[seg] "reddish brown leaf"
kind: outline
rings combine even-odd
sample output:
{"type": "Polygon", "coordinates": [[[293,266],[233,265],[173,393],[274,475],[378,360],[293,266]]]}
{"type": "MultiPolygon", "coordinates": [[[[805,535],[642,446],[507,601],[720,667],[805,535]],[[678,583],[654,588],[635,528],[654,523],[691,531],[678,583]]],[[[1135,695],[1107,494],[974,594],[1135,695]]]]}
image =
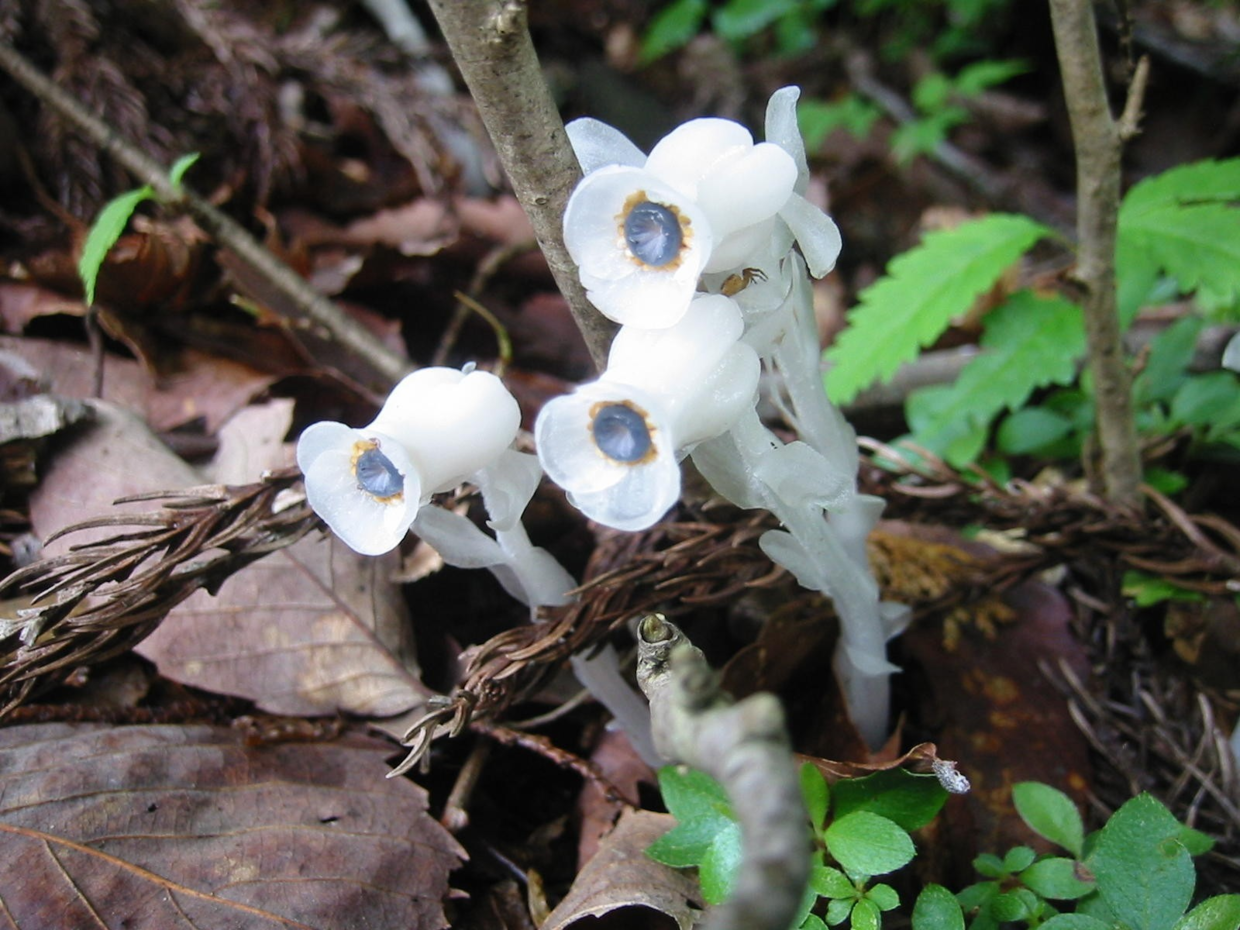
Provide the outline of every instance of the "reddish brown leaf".
{"type": "MultiPolygon", "coordinates": [[[[541,930],[560,930],[585,918],[597,918],[621,908],[641,908],[671,917],[681,930],[689,930],[702,905],[697,881],[689,872],[674,869],[656,862],[645,855],[646,848],[676,824],[672,815],[639,810],[626,812],[612,832],[600,842],[598,852],[578,875],[568,893],[543,924],[541,930]]],[[[624,923],[625,927],[660,926],[649,919],[642,921],[633,913],[633,919],[624,923]]]]}
{"type": "Polygon", "coordinates": [[[375,927],[436,928],[448,926],[441,903],[450,892],[447,876],[465,858],[463,850],[426,812],[426,792],[410,781],[385,779],[388,745],[368,738],[349,737],[329,743],[292,743],[248,748],[237,733],[223,728],[46,724],[0,730],[0,831],[10,866],[0,877],[0,906],[15,926],[165,928],[375,927]]]}

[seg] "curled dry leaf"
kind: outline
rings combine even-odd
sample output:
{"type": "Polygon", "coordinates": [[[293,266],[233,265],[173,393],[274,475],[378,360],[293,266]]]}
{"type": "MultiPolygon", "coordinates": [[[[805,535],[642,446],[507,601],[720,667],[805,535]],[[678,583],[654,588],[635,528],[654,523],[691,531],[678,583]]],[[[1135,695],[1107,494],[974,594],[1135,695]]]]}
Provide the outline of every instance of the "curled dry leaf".
{"type": "Polygon", "coordinates": [[[671,815],[638,810],[625,812],[612,832],[600,842],[598,851],[578,875],[568,893],[543,924],[541,930],[560,930],[585,918],[597,918],[624,907],[648,908],[673,918],[681,930],[690,930],[703,905],[696,879],[690,873],[663,865],[645,855],[646,848],[675,825],[675,820],[671,815]]]}
{"type": "Polygon", "coordinates": [[[112,726],[45,724],[0,730],[0,834],[12,867],[0,872],[0,906],[15,926],[164,928],[397,927],[425,930],[447,926],[442,904],[450,893],[448,874],[462,863],[465,851],[426,812],[426,792],[410,781],[384,779],[388,746],[368,738],[350,737],[328,743],[291,743],[248,748],[236,731],[204,726],[112,726]]]}
{"type": "MultiPolygon", "coordinates": [[[[343,711],[369,716],[390,716],[421,705],[426,694],[404,656],[412,651],[399,639],[408,628],[400,591],[388,579],[396,563],[360,557],[331,538],[309,538],[273,553],[229,579],[215,597],[199,591],[172,612],[138,650],[169,678],[221,693],[247,697],[269,712],[288,714],[327,714],[343,711]]],[[[192,469],[158,442],[138,419],[101,404],[98,422],[55,457],[32,501],[32,523],[41,537],[84,518],[109,512],[111,501],[125,494],[190,486],[202,480],[192,469]]],[[[220,461],[228,478],[237,478],[237,462],[244,462],[257,478],[288,428],[288,408],[277,405],[265,412],[247,413],[244,421],[221,433],[220,461]]],[[[66,546],[86,537],[76,533],[56,543],[66,546]]]]}

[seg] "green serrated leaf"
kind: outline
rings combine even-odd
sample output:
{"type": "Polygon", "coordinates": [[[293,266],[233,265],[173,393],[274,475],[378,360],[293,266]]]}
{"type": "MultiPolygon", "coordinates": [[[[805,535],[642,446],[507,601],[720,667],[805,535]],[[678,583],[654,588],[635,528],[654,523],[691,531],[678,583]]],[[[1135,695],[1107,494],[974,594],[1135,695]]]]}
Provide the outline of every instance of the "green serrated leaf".
{"type": "Polygon", "coordinates": [[[721,38],[730,41],[741,41],[755,35],[782,17],[796,10],[798,6],[798,0],[730,0],[715,12],[712,18],[713,31],[721,38]]]}
{"type": "Polygon", "coordinates": [[[742,860],[741,830],[738,823],[730,823],[727,827],[717,833],[698,867],[698,876],[704,899],[708,904],[715,905],[721,904],[731,895],[742,860]]]}
{"type": "Polygon", "coordinates": [[[1040,896],[1054,900],[1074,900],[1090,893],[1094,887],[1093,883],[1083,881],[1078,878],[1078,865],[1073,859],[1059,857],[1048,857],[1035,862],[1019,873],[1019,877],[1022,883],[1040,896]]]}
{"type": "Polygon", "coordinates": [[[857,890],[853,882],[840,870],[832,867],[819,866],[811,869],[810,885],[820,896],[833,899],[840,898],[853,898],[857,896],[857,890]]]}
{"type": "Polygon", "coordinates": [[[1086,863],[1096,879],[1098,892],[1118,921],[1135,930],[1169,930],[1182,916],[1192,896],[1195,880],[1195,870],[1190,854],[1179,838],[1182,826],[1161,802],[1146,793],[1130,800],[1114,813],[1102,829],[1086,863]]]}
{"type": "Polygon", "coordinates": [[[915,428],[914,439],[934,451],[944,450],[944,438],[954,435],[962,422],[984,428],[999,411],[1021,407],[1035,389],[1054,384],[1067,385],[1076,379],[1078,362],[1085,352],[1084,327],[1080,307],[1062,298],[1041,296],[1022,290],[987,316],[980,344],[983,351],[965,366],[947,395],[941,399],[931,419],[915,428]]]}
{"type": "Polygon", "coordinates": [[[200,153],[189,153],[178,158],[169,171],[169,179],[173,185],[179,187],[185,174],[200,158],[200,153]]]}
{"type": "Polygon", "coordinates": [[[1083,824],[1077,807],[1067,795],[1051,786],[1036,782],[1022,782],[1013,787],[1013,801],[1019,815],[1034,832],[1078,856],[1082,854],[1084,839],[1083,824]]]}
{"type": "Polygon", "coordinates": [[[913,930],[964,930],[964,918],[961,906],[954,896],[943,886],[936,884],[927,884],[920,893],[913,908],[912,919],[913,930]]]}
{"type": "Polygon", "coordinates": [[[877,379],[889,379],[900,364],[913,358],[919,349],[938,338],[954,318],[966,312],[977,297],[991,288],[1005,271],[1035,242],[1051,233],[1048,228],[1022,215],[995,214],[951,229],[928,234],[920,245],[892,260],[884,277],[861,293],[858,306],[849,314],[849,324],[826,355],[833,365],[825,383],[832,398],[838,405],[851,401],[860,389],[877,379]]]}
{"type": "Polygon", "coordinates": [[[154,192],[150,186],[144,186],[120,195],[110,201],[103,207],[91,228],[84,243],[78,265],[78,272],[84,288],[86,302],[88,306],[94,303],[96,283],[99,271],[108,253],[120,237],[136,209],[141,203],[154,197],[154,192]]]}
{"type": "Polygon", "coordinates": [[[1226,894],[1212,897],[1203,901],[1186,914],[1175,926],[1174,930],[1236,930],[1240,925],[1240,894],[1226,894]]]}
{"type": "Polygon", "coordinates": [[[1240,424],[1240,384],[1235,373],[1228,371],[1215,371],[1187,377],[1171,400],[1170,415],[1172,422],[1176,424],[1220,430],[1240,424]]]}
{"type": "Polygon", "coordinates": [[[856,811],[863,810],[888,818],[906,831],[917,830],[929,823],[939,813],[948,795],[934,775],[916,775],[900,767],[858,778],[839,780],[834,787],[835,812],[837,817],[856,811]]]}
{"type": "Polygon", "coordinates": [[[647,64],[685,45],[699,33],[709,8],[708,0],[676,0],[662,9],[652,20],[641,43],[639,57],[641,64],[647,64]]]}
{"type": "Polygon", "coordinates": [[[900,901],[899,895],[893,887],[884,883],[877,883],[868,889],[865,896],[882,911],[892,910],[899,906],[900,901]]]}
{"type": "Polygon", "coordinates": [[[800,770],[800,786],[803,799],[805,803],[810,822],[816,832],[820,832],[824,824],[830,801],[830,791],[825,779],[819,770],[810,763],[805,763],[800,770]]]}
{"type": "Polygon", "coordinates": [[[1130,217],[1166,206],[1187,203],[1240,201],[1240,157],[1221,161],[1207,160],[1179,166],[1143,180],[1132,187],[1123,199],[1121,216],[1125,213],[1130,217]]]}
{"type": "Polygon", "coordinates": [[[885,874],[900,868],[912,860],[915,853],[914,846],[907,832],[890,819],[867,811],[855,811],[843,816],[837,816],[825,832],[824,836],[828,852],[850,874],[871,876],[885,874]]]}
{"type": "Polygon", "coordinates": [[[808,150],[815,150],[834,129],[843,128],[857,138],[865,138],[881,114],[877,108],[855,94],[849,94],[836,101],[828,102],[815,99],[807,99],[800,102],[797,109],[798,124],[808,150]]]}
{"type": "Polygon", "coordinates": [[[1240,209],[1219,203],[1168,204],[1140,212],[1120,213],[1117,250],[1117,272],[1125,275],[1128,266],[1135,262],[1163,270],[1176,279],[1183,292],[1203,291],[1209,293],[1212,300],[1233,301],[1240,297],[1240,209]]]}

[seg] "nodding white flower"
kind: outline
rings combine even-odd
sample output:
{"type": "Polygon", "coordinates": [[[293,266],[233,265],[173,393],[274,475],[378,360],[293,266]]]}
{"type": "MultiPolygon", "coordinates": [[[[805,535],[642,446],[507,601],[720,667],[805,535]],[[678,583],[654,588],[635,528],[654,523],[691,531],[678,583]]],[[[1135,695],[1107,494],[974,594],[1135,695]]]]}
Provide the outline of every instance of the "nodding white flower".
{"type": "Polygon", "coordinates": [[[493,374],[468,369],[424,368],[409,375],[396,386],[373,423],[358,430],[336,422],[317,422],[304,431],[298,442],[297,461],[305,476],[307,498],[312,507],[347,545],[363,555],[379,555],[397,547],[413,523],[420,507],[433,494],[455,486],[499,457],[514,440],[521,418],[516,400],[493,374]]]}
{"type": "Polygon", "coordinates": [[[622,329],[613,342],[607,371],[597,380],[546,403],[534,427],[540,460],[548,476],[566,490],[572,503],[595,521],[620,530],[641,530],[654,524],[673,506],[680,494],[679,460],[697,443],[723,432],[754,399],[761,365],[753,349],[739,341],[743,327],[739,310],[728,297],[714,295],[695,298],[679,323],[665,330],[622,329]]]}
{"type": "Polygon", "coordinates": [[[781,147],[768,143],[755,144],[749,131],[736,122],[710,118],[686,122],[660,141],[646,158],[619,132],[591,118],[570,122],[567,132],[586,174],[569,201],[564,218],[565,240],[592,303],[607,317],[623,324],[651,328],[672,326],[684,314],[702,273],[737,267],[773,236],[776,215],[792,196],[798,170],[794,159],[781,147]]]}

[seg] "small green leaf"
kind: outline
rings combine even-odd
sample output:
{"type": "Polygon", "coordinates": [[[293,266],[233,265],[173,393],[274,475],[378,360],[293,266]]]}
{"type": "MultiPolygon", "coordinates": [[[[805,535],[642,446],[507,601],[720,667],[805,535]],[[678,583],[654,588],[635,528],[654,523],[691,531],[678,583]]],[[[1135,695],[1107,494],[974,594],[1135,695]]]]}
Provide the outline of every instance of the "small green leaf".
{"type": "Polygon", "coordinates": [[[797,109],[798,124],[805,141],[806,148],[811,151],[816,150],[830,133],[838,128],[844,129],[857,138],[862,139],[868,136],[873,125],[882,113],[876,107],[855,94],[850,94],[831,102],[814,99],[802,100],[797,109]]]}
{"type": "Polygon", "coordinates": [[[1183,914],[1192,896],[1195,880],[1195,870],[1190,854],[1179,838],[1182,826],[1161,802],[1146,793],[1130,800],[1114,813],[1102,829],[1086,863],[1096,879],[1099,894],[1119,921],[1134,930],[1169,930],[1183,914]]]}
{"type": "Polygon", "coordinates": [[[915,903],[912,915],[913,930],[964,930],[964,918],[960,903],[956,899],[946,888],[937,884],[929,884],[922,889],[915,903]]]}
{"type": "Polygon", "coordinates": [[[833,899],[828,904],[826,915],[826,923],[831,926],[836,926],[847,920],[852,911],[855,901],[852,897],[845,899],[833,899]]]}
{"type": "Polygon", "coordinates": [[[1138,607],[1147,607],[1167,601],[1202,602],[1206,600],[1205,595],[1200,592],[1182,588],[1165,579],[1135,570],[1128,570],[1123,574],[1121,592],[1126,597],[1132,598],[1138,607]]]}
{"type": "Polygon", "coordinates": [[[1133,388],[1135,401],[1142,405],[1170,399],[1183,383],[1194,353],[1198,335],[1204,326],[1204,320],[1196,316],[1186,316],[1169,326],[1151,341],[1148,354],[1141,371],[1134,380],[1133,388]]]}
{"type": "Polygon", "coordinates": [[[811,869],[810,885],[820,896],[833,899],[840,898],[852,898],[857,896],[858,892],[853,882],[838,869],[831,867],[820,866],[811,869]]]}
{"type": "Polygon", "coordinates": [[[810,913],[804,919],[799,926],[798,930],[826,930],[827,925],[821,918],[814,914],[810,913]]]}
{"type": "Polygon", "coordinates": [[[1042,897],[1054,900],[1074,900],[1088,894],[1094,889],[1094,884],[1079,880],[1077,863],[1070,858],[1051,857],[1039,860],[1020,872],[1019,878],[1023,884],[1042,897]]]}
{"type": "Polygon", "coordinates": [[[981,874],[989,878],[999,878],[1006,877],[1007,873],[1002,859],[992,853],[981,853],[973,861],[973,867],[981,874]]]}
{"type": "Polygon", "coordinates": [[[995,881],[987,881],[975,883],[967,887],[957,894],[957,898],[962,907],[967,913],[984,907],[1000,893],[999,883],[995,881]]]}
{"type": "Polygon", "coordinates": [[[895,768],[859,778],[839,780],[833,788],[836,818],[861,809],[886,817],[907,831],[919,829],[931,822],[941,809],[948,795],[934,775],[916,775],[903,768],[895,768]]]}
{"type": "Polygon", "coordinates": [[[1036,782],[1024,782],[1013,786],[1013,801],[1019,815],[1034,832],[1046,839],[1061,846],[1077,856],[1082,854],[1084,838],[1083,824],[1077,807],[1067,795],[1051,786],[1036,782]]]}
{"type": "Polygon", "coordinates": [[[716,834],[699,867],[698,875],[704,899],[708,904],[717,905],[726,901],[731,894],[742,860],[741,832],[739,824],[732,823],[716,834]]]}
{"type": "Polygon", "coordinates": [[[144,186],[120,195],[108,202],[99,213],[86,238],[78,265],[78,272],[84,288],[86,305],[94,304],[98,273],[108,253],[120,237],[137,207],[145,201],[153,198],[154,192],[150,186],[144,186]]]}
{"type": "Polygon", "coordinates": [[[1203,901],[1186,914],[1175,926],[1174,930],[1236,930],[1240,925],[1240,894],[1226,894],[1212,897],[1203,901]]]}
{"type": "Polygon", "coordinates": [[[882,911],[892,910],[899,906],[900,901],[898,893],[891,886],[884,883],[877,883],[868,889],[865,896],[882,911]]]}
{"type": "Polygon", "coordinates": [[[719,37],[728,41],[740,41],[752,37],[782,17],[796,10],[798,6],[798,0],[730,0],[712,16],[713,30],[719,37]]]}
{"type": "Polygon", "coordinates": [[[185,174],[200,158],[200,153],[195,152],[184,155],[177,159],[169,171],[169,179],[173,185],[179,187],[185,174]]]}
{"type": "Polygon", "coordinates": [[[686,44],[699,33],[709,7],[708,0],[674,0],[653,18],[641,43],[639,58],[642,64],[647,64],[686,44]]]}
{"type": "Polygon", "coordinates": [[[991,912],[995,918],[1001,922],[1019,921],[1031,915],[1031,911],[1028,902],[1024,897],[1014,892],[1007,892],[997,895],[990,903],[991,912]]]}
{"type": "Polygon", "coordinates": [[[923,113],[931,113],[941,108],[947,104],[953,89],[953,85],[950,79],[940,72],[932,72],[916,82],[911,92],[911,100],[916,108],[923,113]]]}
{"type": "Polygon", "coordinates": [[[1171,400],[1170,414],[1173,422],[1185,425],[1221,429],[1233,426],[1240,422],[1240,384],[1235,373],[1228,371],[1216,371],[1188,377],[1171,400]]]}
{"type": "Polygon", "coordinates": [[[888,818],[865,811],[855,811],[841,817],[837,816],[824,833],[828,851],[843,868],[851,874],[868,875],[880,875],[899,869],[910,861],[916,852],[907,832],[888,818]]]}
{"type": "Polygon", "coordinates": [[[1083,914],[1058,914],[1039,925],[1039,930],[1113,930],[1110,926],[1097,918],[1083,914]]]}
{"type": "Polygon", "coordinates": [[[966,97],[975,96],[983,91],[1008,81],[1013,78],[1030,70],[1028,63],[1017,60],[983,60],[962,68],[953,81],[956,93],[966,97]]]}
{"type": "Polygon", "coordinates": [[[1072,432],[1073,424],[1068,418],[1043,407],[1028,407],[1014,412],[1002,420],[996,434],[996,448],[1007,455],[1024,455],[1033,453],[1062,439],[1072,432]]]}
{"type": "Polygon", "coordinates": [[[1210,851],[1214,845],[1213,838],[1202,832],[1182,824],[1177,837],[1184,845],[1190,854],[1195,857],[1210,851]]]}
{"type": "Polygon", "coordinates": [[[892,260],[884,277],[861,293],[858,306],[849,314],[848,325],[826,356],[834,365],[827,377],[828,392],[837,404],[851,401],[860,389],[877,379],[887,380],[902,363],[914,357],[919,349],[938,338],[954,318],[966,312],[976,298],[993,286],[1002,274],[1035,242],[1051,233],[1047,227],[1021,215],[995,214],[951,229],[927,234],[920,245],[892,260]]]}
{"type": "Polygon", "coordinates": [[[1144,482],[1166,496],[1172,497],[1184,490],[1190,483],[1189,479],[1183,472],[1175,471],[1154,466],[1146,467],[1143,473],[1144,482]]]}
{"type": "Polygon", "coordinates": [[[1018,846],[1010,849],[1003,859],[1003,868],[1006,873],[1010,874],[1019,872],[1028,867],[1035,861],[1036,853],[1032,848],[1025,846],[1018,846]]]}
{"type": "Polygon", "coordinates": [[[802,796],[805,803],[811,825],[816,832],[821,832],[829,806],[830,798],[829,788],[821,772],[812,763],[805,763],[800,770],[800,784],[802,796]]]}
{"type": "Polygon", "coordinates": [[[878,907],[868,899],[862,898],[855,903],[851,916],[851,930],[878,930],[881,925],[881,913],[878,907]]]}
{"type": "Polygon", "coordinates": [[[674,766],[666,766],[658,772],[660,788],[666,805],[677,821],[677,826],[649,846],[646,853],[657,861],[678,868],[695,866],[702,862],[718,834],[736,825],[726,794],[718,783],[700,771],[674,766]]]}

